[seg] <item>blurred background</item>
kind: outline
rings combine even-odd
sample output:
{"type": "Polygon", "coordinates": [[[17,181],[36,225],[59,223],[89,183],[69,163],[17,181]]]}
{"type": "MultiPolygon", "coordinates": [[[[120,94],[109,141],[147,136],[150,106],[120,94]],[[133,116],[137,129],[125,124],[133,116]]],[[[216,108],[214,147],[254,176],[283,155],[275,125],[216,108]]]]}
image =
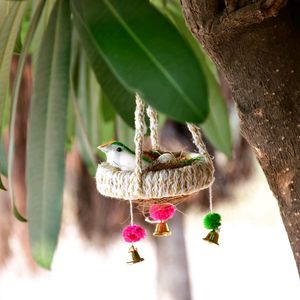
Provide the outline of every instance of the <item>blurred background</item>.
{"type": "MultiPolygon", "coordinates": [[[[202,239],[207,233],[202,224],[203,217],[208,211],[208,191],[202,191],[191,199],[178,205],[178,210],[174,218],[169,222],[173,235],[166,238],[155,238],[151,236],[154,229],[150,224],[147,228],[149,238],[137,244],[141,256],[145,258],[144,262],[131,266],[125,264],[130,258],[128,252],[128,244],[124,243],[121,237],[121,229],[129,223],[129,204],[125,201],[105,198],[97,192],[93,175],[81,155],[79,142],[74,142],[66,157],[66,167],[62,226],[57,250],[55,254],[51,273],[38,267],[31,257],[28,241],[28,229],[26,223],[19,222],[12,215],[8,193],[0,190],[0,260],[1,264],[0,279],[0,299],[53,299],[53,297],[79,299],[85,298],[96,299],[197,299],[208,297],[212,299],[265,299],[300,299],[299,281],[296,266],[280,216],[276,200],[272,195],[264,176],[244,139],[238,133],[239,124],[229,89],[222,79],[222,92],[230,113],[230,122],[233,135],[233,151],[231,160],[213,148],[206,139],[209,152],[213,156],[216,169],[216,180],[213,186],[213,195],[215,210],[222,215],[223,220],[220,235],[220,246],[208,243],[202,239]]],[[[24,178],[25,159],[26,121],[31,88],[31,63],[29,58],[24,72],[16,125],[15,139],[16,151],[14,183],[19,203],[24,205],[26,196],[24,178]]],[[[185,149],[193,150],[194,146],[185,125],[163,118],[160,131],[160,141],[164,147],[172,150],[185,149]]],[[[144,224],[142,214],[136,208],[134,217],[138,223],[144,224]]],[[[124,126],[128,132],[124,135],[128,140],[133,137],[133,130],[124,126]]],[[[6,131],[3,148],[7,147],[8,132],[6,131]]],[[[14,58],[12,68],[13,78],[17,58],[14,58]]],[[[3,178],[4,186],[8,182],[3,178]]]]}
{"type": "Polygon", "coordinates": [[[149,238],[136,244],[145,261],[131,266],[125,264],[129,260],[128,245],[122,241],[120,231],[128,222],[128,206],[118,200],[104,199],[95,191],[93,180],[85,173],[77,182],[88,179],[91,183],[89,190],[80,191],[72,186],[65,188],[63,225],[51,272],[43,270],[32,261],[26,240],[26,226],[12,218],[6,194],[1,192],[1,246],[0,299],[78,299],[201,299],[208,298],[214,300],[221,299],[299,299],[300,293],[298,273],[276,202],[269,189],[265,177],[253,161],[253,171],[245,181],[230,185],[227,197],[214,197],[217,202],[215,209],[222,215],[223,219],[220,235],[220,247],[201,240],[207,233],[202,224],[202,219],[207,210],[205,206],[206,199],[201,198],[202,205],[195,199],[186,205],[179,205],[179,211],[169,224],[173,233],[171,237],[153,239],[151,235],[154,228],[147,227],[149,238]]]}
{"type": "MultiPolygon", "coordinates": [[[[168,223],[173,233],[171,237],[153,238],[154,225],[147,224],[148,238],[137,243],[139,253],[146,261],[130,266],[125,263],[130,260],[128,245],[122,240],[121,231],[129,222],[129,206],[127,201],[105,198],[97,192],[94,178],[97,164],[105,159],[95,148],[100,144],[115,138],[133,149],[134,131],[122,113],[122,109],[114,107],[99,81],[75,31],[72,31],[72,43],[69,98],[67,113],[67,136],[65,142],[65,161],[62,220],[58,244],[50,271],[43,270],[32,258],[29,242],[28,224],[17,220],[12,213],[13,208],[8,192],[0,189],[0,300],[28,299],[131,299],[186,300],[208,298],[212,300],[222,299],[300,299],[299,279],[296,266],[276,201],[248,145],[239,132],[239,120],[229,87],[224,77],[210,61],[185,25],[178,1],[157,1],[152,2],[172,23],[182,35],[204,69],[208,86],[210,110],[207,120],[201,124],[209,154],[213,157],[216,171],[213,192],[214,209],[223,216],[219,242],[220,246],[202,241],[207,233],[203,226],[203,218],[209,209],[208,190],[202,191],[178,205],[175,217],[168,223]]],[[[39,49],[55,1],[49,1],[43,6],[36,4],[44,1],[32,2],[24,11],[24,15],[8,69],[9,75],[3,115],[0,145],[0,170],[4,187],[8,186],[7,174],[11,172],[16,206],[23,216],[27,214],[26,160],[28,115],[34,87],[33,82],[38,80],[36,56],[43,56],[39,49]],[[17,68],[29,29],[35,14],[40,8],[44,7],[30,49],[24,59],[24,67],[21,73],[17,68]],[[13,104],[12,98],[16,99],[14,130],[10,131],[9,123],[13,104]],[[11,171],[7,162],[12,142],[14,146],[14,160],[11,171]],[[14,97],[15,88],[14,83],[18,75],[20,80],[19,93],[14,97]]],[[[196,151],[189,132],[184,124],[170,119],[164,113],[159,113],[159,137],[162,148],[172,151],[196,151]]],[[[142,214],[135,208],[135,222],[145,224],[142,214]]],[[[146,151],[151,146],[147,137],[145,145],[146,151]]],[[[0,3],[0,8],[13,9],[5,4],[0,3]]]]}

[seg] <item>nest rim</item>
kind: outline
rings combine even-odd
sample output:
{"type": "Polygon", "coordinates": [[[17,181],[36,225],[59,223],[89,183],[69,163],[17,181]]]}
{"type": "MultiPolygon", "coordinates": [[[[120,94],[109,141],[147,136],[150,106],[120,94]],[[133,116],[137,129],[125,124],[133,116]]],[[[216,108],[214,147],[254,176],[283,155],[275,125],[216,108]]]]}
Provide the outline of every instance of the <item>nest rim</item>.
{"type": "MultiPolygon", "coordinates": [[[[175,168],[158,170],[144,170],[142,175],[143,187],[143,193],[139,195],[136,194],[134,190],[134,185],[136,184],[134,171],[124,171],[114,167],[108,163],[104,162],[98,165],[96,176],[97,190],[103,195],[107,197],[130,201],[130,200],[137,204],[142,203],[142,205],[153,203],[176,203],[184,201],[185,198],[189,197],[203,189],[207,188],[214,182],[214,169],[212,163],[212,161],[204,156],[197,154],[200,157],[204,157],[204,160],[194,160],[191,164],[175,168]],[[165,191],[161,192],[155,181],[157,178],[158,184],[165,185],[172,185],[171,181],[176,174],[177,185],[171,193],[165,191]],[[128,192],[126,189],[126,185],[128,185],[132,192],[128,192]],[[123,189],[125,192],[119,192],[118,188],[123,189]],[[202,183],[201,181],[201,177],[205,177],[202,183]],[[199,182],[194,178],[194,177],[198,178],[199,182]],[[193,181],[190,185],[189,180],[193,181]],[[160,179],[165,176],[164,180],[160,179]],[[154,191],[156,188],[157,192],[154,191]]],[[[195,153],[190,154],[195,155],[195,153]]]]}

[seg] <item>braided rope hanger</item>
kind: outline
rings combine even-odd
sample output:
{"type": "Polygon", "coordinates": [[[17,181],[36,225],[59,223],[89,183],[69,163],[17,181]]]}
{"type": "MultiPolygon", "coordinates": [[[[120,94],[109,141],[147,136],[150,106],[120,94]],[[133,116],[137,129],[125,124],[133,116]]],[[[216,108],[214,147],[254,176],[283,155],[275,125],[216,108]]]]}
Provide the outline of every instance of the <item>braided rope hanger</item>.
{"type": "Polygon", "coordinates": [[[99,163],[96,174],[96,182],[98,191],[105,196],[126,200],[131,200],[143,206],[148,206],[157,201],[168,201],[174,203],[184,197],[206,188],[210,186],[214,180],[214,168],[210,157],[202,140],[199,128],[193,124],[187,124],[199,153],[204,159],[183,167],[168,169],[162,169],[158,171],[143,170],[143,141],[146,130],[146,126],[144,118],[145,111],[147,111],[150,121],[150,128],[151,132],[150,137],[153,150],[159,150],[158,133],[158,120],[156,111],[149,106],[146,110],[143,102],[137,94],[136,99],[135,124],[136,128],[134,140],[136,153],[134,171],[124,171],[114,167],[107,162],[99,163]]]}
{"type": "MultiPolygon", "coordinates": [[[[135,169],[136,183],[137,184],[136,188],[137,196],[142,195],[142,188],[143,184],[142,177],[143,173],[142,166],[143,144],[144,134],[146,127],[144,116],[145,110],[145,106],[142,100],[138,94],[136,94],[135,126],[135,135],[134,142],[135,140],[136,165],[135,169]]],[[[187,123],[187,126],[193,138],[193,142],[196,146],[200,155],[204,156],[206,160],[210,162],[213,169],[213,166],[211,158],[207,151],[206,147],[202,139],[200,128],[194,124],[190,123],[187,123]]],[[[147,109],[147,114],[150,120],[150,137],[153,150],[159,150],[158,133],[158,118],[157,113],[152,107],[148,106],[147,109]]],[[[211,185],[209,187],[210,209],[212,212],[212,200],[211,185]]]]}

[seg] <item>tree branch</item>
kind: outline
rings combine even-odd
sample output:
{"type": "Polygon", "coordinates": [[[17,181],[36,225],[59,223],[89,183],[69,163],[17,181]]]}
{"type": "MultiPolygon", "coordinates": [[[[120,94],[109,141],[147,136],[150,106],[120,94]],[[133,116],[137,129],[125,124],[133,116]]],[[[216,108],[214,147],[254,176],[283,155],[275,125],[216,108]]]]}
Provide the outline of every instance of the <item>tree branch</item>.
{"type": "Polygon", "coordinates": [[[266,19],[272,17],[277,16],[279,12],[286,4],[288,0],[260,0],[253,3],[241,5],[241,2],[237,0],[225,0],[225,9],[222,13],[219,9],[219,0],[181,0],[183,10],[193,33],[198,34],[199,32],[203,34],[209,34],[213,33],[218,34],[224,32],[229,32],[234,29],[247,27],[253,24],[260,23],[266,19]]]}
{"type": "Polygon", "coordinates": [[[231,12],[235,11],[238,5],[238,0],[225,0],[225,4],[227,12],[227,13],[231,13],[231,12]]]}
{"type": "MultiPolygon", "coordinates": [[[[231,30],[235,28],[239,28],[246,27],[255,23],[259,23],[268,18],[277,16],[279,12],[286,4],[288,0],[264,0],[247,5],[237,10],[233,11],[229,14],[223,14],[220,19],[219,26],[218,30],[222,31],[226,31],[231,30]]],[[[233,0],[226,1],[233,2],[233,0]]]]}
{"type": "Polygon", "coordinates": [[[234,11],[229,14],[223,14],[220,18],[218,24],[217,30],[221,32],[230,30],[238,28],[246,27],[253,24],[262,22],[265,18],[265,16],[262,10],[261,9],[261,4],[259,3],[255,3],[246,6],[234,11]]]}
{"type": "Polygon", "coordinates": [[[262,10],[263,8],[265,12],[268,17],[277,16],[280,10],[287,4],[287,0],[265,0],[262,4],[262,10]]]}
{"type": "Polygon", "coordinates": [[[181,4],[183,8],[183,11],[188,11],[193,12],[187,15],[192,16],[198,15],[197,16],[196,20],[189,20],[191,25],[193,23],[197,28],[200,27],[207,28],[205,27],[210,27],[210,24],[215,20],[218,15],[219,11],[219,0],[181,0],[181,4]]]}

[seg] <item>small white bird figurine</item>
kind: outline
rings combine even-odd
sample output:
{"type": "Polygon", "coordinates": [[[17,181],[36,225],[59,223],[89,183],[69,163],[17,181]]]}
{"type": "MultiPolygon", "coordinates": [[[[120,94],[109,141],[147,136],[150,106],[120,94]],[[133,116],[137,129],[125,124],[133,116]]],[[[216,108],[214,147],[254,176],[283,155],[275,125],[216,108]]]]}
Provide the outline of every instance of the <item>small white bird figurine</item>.
{"type": "MultiPolygon", "coordinates": [[[[112,141],[107,143],[106,143],[99,146],[97,148],[106,154],[107,162],[111,165],[120,169],[124,171],[134,171],[135,167],[135,152],[134,152],[129,148],[125,145],[120,142],[116,141],[112,141]]],[[[143,155],[142,160],[142,168],[144,169],[148,167],[153,161],[153,160],[143,155]]]]}

